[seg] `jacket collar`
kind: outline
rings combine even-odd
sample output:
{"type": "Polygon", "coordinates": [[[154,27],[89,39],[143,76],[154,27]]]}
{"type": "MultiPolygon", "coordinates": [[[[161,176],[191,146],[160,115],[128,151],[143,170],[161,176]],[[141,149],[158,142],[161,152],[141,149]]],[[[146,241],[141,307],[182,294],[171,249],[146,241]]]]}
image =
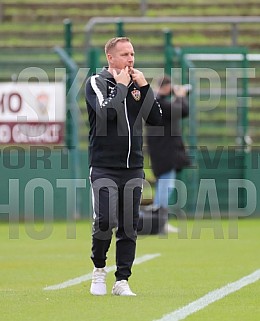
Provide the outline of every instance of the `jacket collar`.
{"type": "Polygon", "coordinates": [[[108,67],[103,67],[99,74],[103,77],[106,78],[110,79],[114,79],[112,74],[108,71],[108,67]]]}

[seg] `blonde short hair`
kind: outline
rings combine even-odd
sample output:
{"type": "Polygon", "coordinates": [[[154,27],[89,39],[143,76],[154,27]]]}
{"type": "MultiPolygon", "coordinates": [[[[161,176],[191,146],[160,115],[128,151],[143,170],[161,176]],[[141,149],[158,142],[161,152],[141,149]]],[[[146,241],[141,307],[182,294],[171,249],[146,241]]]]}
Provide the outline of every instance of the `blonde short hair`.
{"type": "Polygon", "coordinates": [[[125,42],[130,42],[130,39],[127,37],[114,37],[107,41],[107,42],[105,46],[105,51],[106,55],[109,51],[115,47],[117,43],[123,41],[121,42],[127,41],[125,42]]]}

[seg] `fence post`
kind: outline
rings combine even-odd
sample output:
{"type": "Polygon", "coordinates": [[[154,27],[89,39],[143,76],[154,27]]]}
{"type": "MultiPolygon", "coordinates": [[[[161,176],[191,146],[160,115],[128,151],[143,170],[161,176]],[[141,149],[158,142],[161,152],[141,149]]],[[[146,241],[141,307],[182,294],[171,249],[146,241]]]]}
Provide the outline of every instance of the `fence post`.
{"type": "MultiPolygon", "coordinates": [[[[66,137],[65,139],[67,148],[71,157],[71,177],[75,185],[75,180],[79,178],[79,173],[80,167],[78,147],[78,107],[77,100],[78,86],[76,82],[78,67],[72,58],[72,45],[71,38],[72,40],[71,29],[71,23],[69,19],[64,19],[64,42],[65,48],[55,47],[54,49],[61,59],[64,64],[66,68],[66,106],[67,104],[66,113],[66,137]]],[[[80,192],[76,200],[76,213],[73,213],[75,219],[80,216],[81,204],[81,194],[80,192]]]]}
{"type": "MultiPolygon", "coordinates": [[[[73,109],[73,103],[74,97],[72,97],[72,87],[74,79],[76,75],[76,71],[77,67],[73,68],[68,68],[68,66],[66,66],[66,94],[67,106],[66,129],[66,144],[69,150],[76,147],[72,145],[77,145],[77,124],[73,124],[73,116],[75,116],[72,111],[73,109]]],[[[65,19],[64,22],[64,49],[69,57],[71,58],[72,56],[72,24],[70,20],[71,19],[65,19]]],[[[76,116],[75,121],[77,118],[76,116]]]]}
{"type": "Polygon", "coordinates": [[[118,20],[116,24],[117,32],[117,37],[123,37],[125,36],[124,29],[124,25],[122,21],[123,20],[118,20]]]}
{"type": "Polygon", "coordinates": [[[87,52],[87,65],[89,68],[89,75],[96,73],[96,69],[99,67],[100,57],[100,49],[95,47],[91,47],[87,52]]]}
{"type": "Polygon", "coordinates": [[[197,192],[199,184],[198,158],[197,143],[197,133],[196,110],[196,94],[194,70],[195,68],[194,64],[185,57],[185,53],[181,50],[180,54],[180,58],[182,74],[182,83],[184,84],[188,82],[191,83],[193,89],[189,95],[189,107],[190,105],[189,119],[188,138],[187,136],[189,147],[189,153],[193,162],[192,166],[195,167],[191,170],[184,171],[183,175],[186,174],[186,182],[188,182],[189,196],[190,194],[189,201],[187,208],[188,212],[192,215],[196,212],[197,198],[197,192]]]}
{"type": "Polygon", "coordinates": [[[69,56],[72,57],[72,25],[71,20],[67,18],[68,19],[64,19],[63,24],[64,22],[64,35],[65,45],[65,49],[69,56]]]}
{"type": "Polygon", "coordinates": [[[164,45],[165,63],[165,73],[169,75],[171,75],[171,70],[173,66],[172,67],[173,58],[172,41],[172,33],[170,30],[166,29],[164,32],[164,45]]]}

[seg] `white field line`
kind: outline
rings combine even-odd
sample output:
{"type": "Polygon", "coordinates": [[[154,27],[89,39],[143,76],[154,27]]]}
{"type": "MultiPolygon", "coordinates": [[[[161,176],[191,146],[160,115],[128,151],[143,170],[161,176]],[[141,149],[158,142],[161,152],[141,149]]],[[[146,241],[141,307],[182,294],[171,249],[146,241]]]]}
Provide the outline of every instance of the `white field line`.
{"type": "Polygon", "coordinates": [[[210,292],[204,296],[197,300],[187,305],[164,316],[156,321],[177,321],[182,320],[194,313],[200,310],[230,294],[237,291],[246,286],[253,283],[257,282],[260,278],[260,269],[253,272],[253,273],[242,278],[237,281],[230,283],[223,287],[210,292]]]}
{"type": "MultiPolygon", "coordinates": [[[[71,279],[62,283],[50,286],[43,288],[43,290],[58,290],[62,289],[79,284],[86,281],[91,280],[92,276],[92,272],[90,273],[89,273],[73,279],[71,279]]],[[[147,254],[141,257],[135,259],[133,264],[136,265],[140,264],[155,258],[161,255],[162,254],[157,253],[155,254],[147,254]]],[[[108,267],[107,266],[106,271],[109,272],[115,271],[116,267],[114,264],[113,266],[108,267]]]]}

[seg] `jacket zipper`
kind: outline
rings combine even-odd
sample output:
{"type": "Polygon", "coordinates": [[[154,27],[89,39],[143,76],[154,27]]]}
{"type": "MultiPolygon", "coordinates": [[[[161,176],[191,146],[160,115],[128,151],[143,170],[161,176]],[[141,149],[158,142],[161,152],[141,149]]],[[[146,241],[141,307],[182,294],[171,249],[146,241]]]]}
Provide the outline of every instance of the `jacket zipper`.
{"type": "Polygon", "coordinates": [[[124,100],[124,104],[126,120],[127,124],[128,132],[128,150],[126,162],[126,167],[129,168],[129,163],[131,147],[131,134],[129,121],[128,116],[127,110],[126,97],[124,100]]]}

